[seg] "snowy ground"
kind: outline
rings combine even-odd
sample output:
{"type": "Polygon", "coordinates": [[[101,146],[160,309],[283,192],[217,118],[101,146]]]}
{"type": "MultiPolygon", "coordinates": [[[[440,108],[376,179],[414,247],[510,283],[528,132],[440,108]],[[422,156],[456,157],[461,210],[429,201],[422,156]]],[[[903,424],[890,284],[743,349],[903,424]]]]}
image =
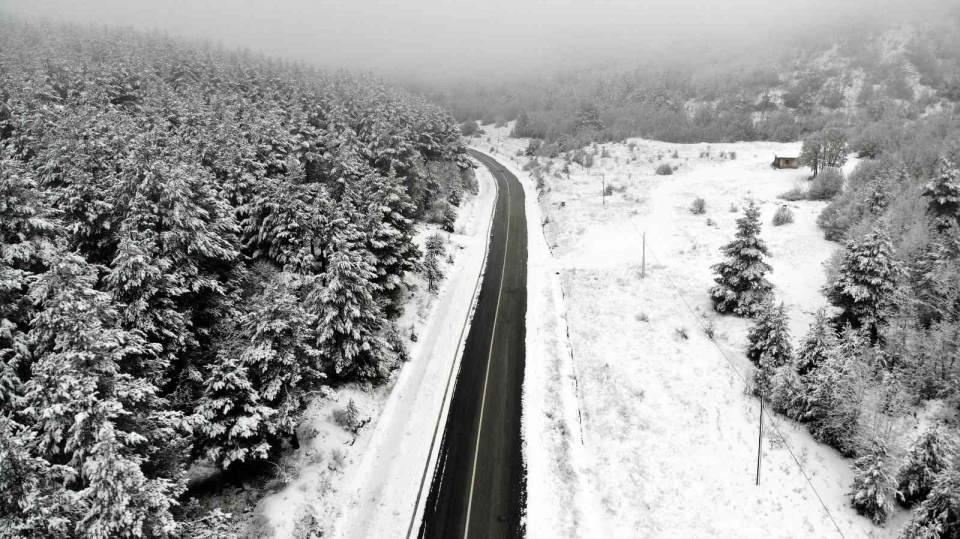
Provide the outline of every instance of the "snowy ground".
{"type": "MultiPolygon", "coordinates": [[[[284,489],[261,502],[257,527],[278,538],[307,537],[308,529],[323,537],[403,537],[409,526],[437,424],[443,405],[444,393],[459,353],[482,271],[496,191],[494,180],[483,167],[476,170],[480,188],[477,197],[466,197],[454,233],[448,235],[447,251],[455,260],[445,268],[446,277],[437,295],[428,294],[422,281],[397,324],[407,339],[412,359],[395,373],[391,382],[381,387],[346,387],[314,399],[300,428],[301,447],[290,460],[291,480],[284,489]],[[368,423],[355,434],[337,424],[332,413],[343,408],[352,399],[368,423]],[[412,333],[417,335],[416,342],[409,340],[412,333]]],[[[417,238],[421,243],[437,229],[424,227],[417,238]]],[[[424,489],[429,488],[429,475],[424,489]]]]}
{"type": "MultiPolygon", "coordinates": [[[[536,211],[528,208],[531,236],[527,376],[525,380],[524,423],[529,492],[527,526],[530,537],[837,537],[895,537],[907,515],[900,511],[884,529],[876,527],[849,508],[850,461],[782,418],[765,417],[760,487],[756,485],[759,404],[745,389],[751,367],[743,352],[748,321],[714,315],[706,292],[712,281],[710,266],[720,260],[719,247],[731,239],[746,200],[752,197],[761,207],[777,296],[787,305],[795,341],[803,336],[815,310],[826,302],[818,291],[825,280],[823,265],[837,246],[824,240],[814,221],[824,203],[788,202],[796,222],[780,227],[771,226],[772,213],[785,202],[775,196],[806,180],[807,171],[774,171],[768,166],[774,155],[798,155],[799,144],[752,143],[683,145],[633,140],[604,146],[609,155],[587,170],[572,164],[570,176],[548,174],[540,206],[544,228],[535,227],[536,211]],[[692,215],[688,207],[698,195],[707,201],[706,215],[692,215]],[[653,174],[661,161],[680,166],[671,177],[653,174]],[[642,233],[646,233],[646,279],[641,279],[642,233]],[[613,185],[613,193],[602,205],[601,183],[613,185]],[[715,340],[708,339],[703,327],[714,325],[715,340]]],[[[474,143],[517,169],[527,160],[515,156],[527,141],[511,139],[487,125],[487,133],[474,143]]],[[[531,196],[535,191],[531,179],[523,179],[531,196]]],[[[553,160],[552,170],[561,170],[564,161],[553,160]]]]}

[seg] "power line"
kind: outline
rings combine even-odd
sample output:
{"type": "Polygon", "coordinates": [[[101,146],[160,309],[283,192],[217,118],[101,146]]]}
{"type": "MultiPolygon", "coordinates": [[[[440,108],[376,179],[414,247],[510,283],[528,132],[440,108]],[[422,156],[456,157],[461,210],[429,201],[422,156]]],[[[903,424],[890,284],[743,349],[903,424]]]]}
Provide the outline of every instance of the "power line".
{"type": "MultiPolygon", "coordinates": [[[[810,488],[814,493],[822,507],[836,529],[841,538],[845,538],[844,533],[803,467],[800,461],[775,422],[771,420],[770,425],[780,439],[784,447],[792,457],[800,472],[810,488]]],[[[702,330],[706,331],[707,327],[703,323],[699,314],[692,308],[668,274],[664,271],[663,275],[668,285],[694,318],[702,330]]],[[[744,384],[748,385],[747,378],[740,371],[719,345],[713,339],[709,339],[737,376],[742,380],[744,384]]],[[[632,220],[626,219],[638,234],[643,234],[632,220]]],[[[648,245],[645,249],[650,252],[651,258],[659,260],[659,258],[648,245]]]]}

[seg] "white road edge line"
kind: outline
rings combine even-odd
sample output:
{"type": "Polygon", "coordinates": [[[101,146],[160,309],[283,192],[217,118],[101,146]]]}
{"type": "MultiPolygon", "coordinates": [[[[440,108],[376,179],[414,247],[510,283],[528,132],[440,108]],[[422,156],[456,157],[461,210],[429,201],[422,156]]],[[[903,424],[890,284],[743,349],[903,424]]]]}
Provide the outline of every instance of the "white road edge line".
{"type": "Polygon", "coordinates": [[[509,242],[509,233],[511,217],[511,209],[509,181],[504,180],[507,190],[507,217],[505,239],[504,255],[498,292],[497,303],[491,336],[483,388],[474,457],[466,517],[464,527],[464,539],[468,538],[476,471],[485,402],[486,392],[496,330],[496,326],[502,292],[509,242]]]}

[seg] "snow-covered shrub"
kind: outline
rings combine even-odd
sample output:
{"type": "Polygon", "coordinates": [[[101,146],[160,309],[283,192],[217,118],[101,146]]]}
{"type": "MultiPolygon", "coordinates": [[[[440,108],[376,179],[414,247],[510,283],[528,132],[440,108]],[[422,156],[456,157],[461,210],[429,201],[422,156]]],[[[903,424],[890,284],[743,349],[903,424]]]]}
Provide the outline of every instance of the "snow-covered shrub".
{"type": "Polygon", "coordinates": [[[426,238],[425,245],[426,252],[429,254],[431,253],[437,256],[443,256],[446,252],[446,239],[439,233],[434,233],[426,238]]]}
{"type": "Polygon", "coordinates": [[[844,179],[842,172],[837,168],[829,167],[824,169],[813,179],[807,192],[807,199],[816,201],[829,200],[843,191],[844,179]]]}
{"type": "Polygon", "coordinates": [[[591,168],[594,163],[594,155],[591,153],[586,151],[582,148],[572,151],[571,161],[580,165],[585,168],[591,168]]]}
{"type": "Polygon", "coordinates": [[[346,406],[333,411],[333,418],[335,423],[343,428],[351,431],[357,428],[360,422],[360,418],[359,411],[353,399],[351,398],[346,406]]]}
{"type": "Polygon", "coordinates": [[[860,513],[870,518],[876,524],[880,525],[884,524],[893,508],[894,488],[894,482],[889,470],[888,456],[885,444],[879,440],[874,440],[868,453],[854,461],[854,481],[852,487],[852,505],[860,513]]]}
{"type": "Polygon", "coordinates": [[[407,362],[410,358],[406,344],[401,336],[399,331],[395,324],[391,323],[385,334],[385,338],[388,344],[394,352],[399,362],[407,362]]]}
{"type": "Polygon", "coordinates": [[[483,134],[482,128],[481,130],[475,120],[468,120],[460,124],[460,131],[462,136],[469,137],[477,136],[483,134]]]}
{"type": "Polygon", "coordinates": [[[781,205],[775,213],[774,217],[772,222],[774,226],[780,226],[794,222],[794,216],[792,211],[787,205],[781,205]]]}
{"type": "Polygon", "coordinates": [[[669,164],[663,163],[658,166],[654,172],[658,175],[673,175],[674,170],[669,164]]]}
{"type": "Polygon", "coordinates": [[[705,214],[706,210],[706,203],[704,199],[700,197],[696,197],[692,202],[690,208],[690,212],[695,215],[705,214]]]}
{"type": "Polygon", "coordinates": [[[715,323],[711,320],[707,320],[704,324],[704,332],[709,339],[714,340],[715,336],[715,323]]]}
{"type": "Polygon", "coordinates": [[[927,430],[916,439],[910,449],[906,458],[897,474],[897,499],[906,506],[910,506],[925,499],[928,495],[938,474],[950,467],[956,455],[956,447],[941,427],[933,426],[927,430]]]}
{"type": "Polygon", "coordinates": [[[803,200],[807,198],[807,192],[802,186],[796,186],[791,189],[779,195],[778,194],[778,198],[788,201],[796,201],[803,200]]]}
{"type": "Polygon", "coordinates": [[[447,232],[452,233],[455,231],[455,225],[457,217],[456,211],[452,205],[446,204],[443,211],[440,223],[442,229],[447,232]]]}

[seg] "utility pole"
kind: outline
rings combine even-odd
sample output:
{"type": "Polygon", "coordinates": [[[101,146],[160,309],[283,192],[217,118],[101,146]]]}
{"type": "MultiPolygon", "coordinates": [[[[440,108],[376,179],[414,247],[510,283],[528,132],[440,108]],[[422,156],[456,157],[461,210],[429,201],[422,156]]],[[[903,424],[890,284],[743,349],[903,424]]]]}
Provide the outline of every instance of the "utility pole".
{"type": "Polygon", "coordinates": [[[600,173],[601,177],[601,190],[602,204],[605,208],[605,174],[606,173],[602,172],[600,173]]]}
{"type": "Polygon", "coordinates": [[[645,247],[646,243],[645,238],[645,230],[642,234],[642,261],[641,278],[644,279],[645,277],[645,247]]]}
{"type": "Polygon", "coordinates": [[[757,467],[756,478],[756,485],[759,487],[761,466],[762,450],[763,422],[762,424],[763,412],[763,397],[761,394],[760,401],[760,413],[758,441],[757,467]]]}

